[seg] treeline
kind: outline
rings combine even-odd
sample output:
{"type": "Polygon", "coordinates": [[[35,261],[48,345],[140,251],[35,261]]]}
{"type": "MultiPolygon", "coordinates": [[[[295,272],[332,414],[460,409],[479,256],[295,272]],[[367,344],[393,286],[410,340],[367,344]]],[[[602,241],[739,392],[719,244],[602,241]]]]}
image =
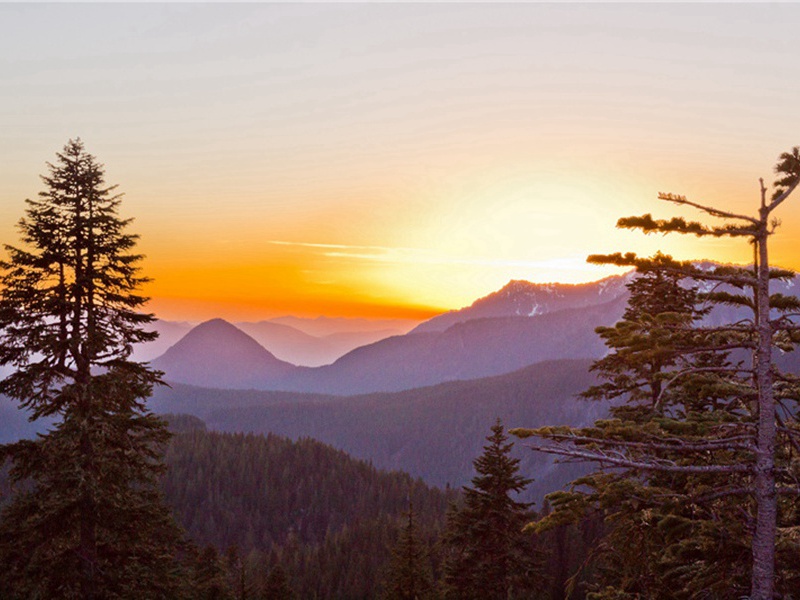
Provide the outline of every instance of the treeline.
{"type": "MultiPolygon", "coordinates": [[[[405,473],[381,471],[338,450],[311,439],[292,441],[280,436],[209,432],[201,419],[186,415],[166,416],[173,435],[165,453],[166,470],[160,482],[164,497],[186,534],[176,574],[181,598],[226,600],[315,599],[467,598],[466,589],[486,596],[493,570],[481,571],[498,559],[488,546],[487,532],[512,526],[501,538],[513,543],[505,578],[514,583],[516,592],[503,591],[502,597],[561,600],[569,577],[578,572],[598,534],[602,523],[588,519],[578,525],[567,524],[537,536],[522,532],[522,525],[547,513],[512,499],[520,496],[505,484],[487,483],[501,504],[475,505],[475,499],[491,496],[480,492],[432,488],[405,473]],[[405,597],[409,578],[423,587],[405,597]],[[503,515],[509,506],[516,507],[509,521],[503,515]],[[491,520],[496,513],[502,516],[497,524],[491,520]]],[[[511,443],[487,462],[484,454],[474,462],[488,480],[511,466],[517,474],[519,461],[509,455],[511,443]]],[[[7,465],[0,469],[0,503],[10,498],[7,465]]],[[[528,482],[516,474],[517,491],[522,491],[528,482]]],[[[582,585],[577,585],[571,598],[584,598],[582,585]]],[[[11,595],[14,588],[1,587],[11,595]]]]}
{"type": "MultiPolygon", "coordinates": [[[[166,499],[191,540],[199,547],[213,547],[202,556],[208,570],[208,563],[215,560],[224,572],[228,593],[248,589],[246,597],[257,598],[270,572],[279,566],[291,583],[292,590],[301,598],[373,598],[378,592],[378,585],[409,505],[414,505],[421,536],[428,543],[437,538],[443,526],[448,504],[456,499],[456,492],[437,490],[404,473],[379,471],[367,462],[354,460],[348,454],[308,438],[296,442],[274,435],[227,434],[208,432],[198,428],[175,435],[164,456],[168,468],[162,484],[166,499]]],[[[169,418],[174,430],[186,430],[189,417],[169,418]]]]}
{"type": "MultiPolygon", "coordinates": [[[[381,471],[336,449],[308,438],[296,442],[277,436],[207,432],[201,420],[187,416],[167,416],[175,435],[164,457],[168,468],[162,483],[166,499],[192,543],[188,576],[197,598],[243,599],[284,598],[353,599],[386,598],[468,598],[467,589],[488,599],[487,590],[500,586],[503,598],[563,599],[567,579],[579,571],[602,524],[588,519],[578,525],[568,524],[538,536],[521,531],[524,524],[543,515],[515,499],[529,482],[516,474],[509,484],[502,474],[518,471],[518,459],[512,458],[502,428],[495,430],[494,455],[488,449],[476,460],[478,492],[468,486],[466,493],[432,488],[404,473],[381,471]],[[503,554],[507,572],[498,581],[494,569],[503,554]],[[494,551],[490,547],[492,538],[502,540],[494,551]]],[[[582,586],[577,585],[572,598],[583,598],[582,586]]]]}

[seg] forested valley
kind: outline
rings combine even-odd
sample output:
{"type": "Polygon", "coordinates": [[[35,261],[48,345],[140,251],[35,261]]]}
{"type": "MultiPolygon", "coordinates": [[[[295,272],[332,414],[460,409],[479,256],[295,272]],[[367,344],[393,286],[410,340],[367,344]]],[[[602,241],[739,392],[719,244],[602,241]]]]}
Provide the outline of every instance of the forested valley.
{"type": "MultiPolygon", "coordinates": [[[[448,514],[464,504],[463,490],[433,488],[405,473],[384,471],[310,438],[294,442],[276,435],[233,434],[208,431],[200,419],[187,415],[166,415],[173,436],[164,454],[165,470],[160,485],[164,499],[187,534],[179,550],[180,595],[185,598],[270,600],[277,598],[357,599],[406,597],[403,586],[415,577],[427,587],[419,589],[419,598],[462,597],[463,589],[446,592],[447,560],[465,540],[453,544],[456,523],[452,516],[448,530],[448,514]],[[417,546],[412,556],[403,553],[410,543],[417,546]]],[[[528,579],[524,597],[547,599],[564,597],[563,587],[588,556],[589,549],[603,529],[599,519],[585,519],[578,525],[566,524],[536,538],[521,535],[521,526],[539,514],[525,503],[517,511],[515,560],[533,570],[519,570],[528,579]]],[[[6,502],[10,489],[7,467],[0,474],[0,489],[6,502]]],[[[5,597],[15,598],[12,590],[1,588],[5,597]]],[[[473,579],[467,583],[480,589],[481,581],[473,579]]],[[[575,590],[583,590],[584,576],[575,590]]],[[[572,597],[584,598],[583,591],[572,597]]]]}

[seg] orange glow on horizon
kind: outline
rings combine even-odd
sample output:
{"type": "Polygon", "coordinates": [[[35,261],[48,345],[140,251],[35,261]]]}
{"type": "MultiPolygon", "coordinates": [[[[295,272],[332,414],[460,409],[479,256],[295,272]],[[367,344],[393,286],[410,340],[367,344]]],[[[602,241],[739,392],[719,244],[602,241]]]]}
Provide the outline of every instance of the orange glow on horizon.
{"type": "Polygon", "coordinates": [[[443,309],[398,305],[371,304],[364,302],[352,302],[323,299],[280,298],[273,302],[238,301],[230,298],[215,300],[209,299],[152,297],[144,310],[154,313],[158,318],[177,321],[203,321],[211,318],[220,317],[230,321],[257,321],[289,315],[308,318],[325,317],[335,317],[377,319],[398,319],[416,321],[423,321],[447,311],[443,309]]]}

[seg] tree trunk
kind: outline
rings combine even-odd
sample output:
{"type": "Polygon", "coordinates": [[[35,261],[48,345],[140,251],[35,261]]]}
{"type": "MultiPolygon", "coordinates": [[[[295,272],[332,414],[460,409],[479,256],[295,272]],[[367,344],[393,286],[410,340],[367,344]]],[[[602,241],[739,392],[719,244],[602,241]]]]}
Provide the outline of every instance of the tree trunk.
{"type": "Polygon", "coordinates": [[[756,300],[757,304],[756,325],[758,338],[757,357],[758,423],[757,428],[755,476],[756,524],[752,545],[753,568],[751,592],[751,600],[773,600],[774,590],[775,551],[777,516],[777,502],[775,485],[774,466],[776,439],[775,408],[772,385],[771,359],[772,333],[769,304],[769,267],[767,247],[769,210],[766,205],[766,190],[762,183],[762,204],[759,231],[756,241],[758,252],[756,300]]]}

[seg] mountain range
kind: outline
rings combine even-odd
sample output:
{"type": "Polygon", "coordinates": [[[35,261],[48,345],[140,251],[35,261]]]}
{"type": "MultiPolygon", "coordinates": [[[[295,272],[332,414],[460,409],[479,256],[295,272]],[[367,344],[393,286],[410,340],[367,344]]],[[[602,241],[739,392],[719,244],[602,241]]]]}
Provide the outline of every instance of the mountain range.
{"type": "MultiPolygon", "coordinates": [[[[405,470],[435,485],[462,485],[471,475],[471,460],[478,454],[489,426],[499,417],[509,427],[554,424],[583,425],[603,416],[606,405],[575,400],[575,396],[594,381],[588,366],[607,350],[593,330],[599,325],[611,325],[620,318],[627,302],[626,275],[578,286],[544,285],[515,281],[463,309],[435,317],[411,330],[352,349],[329,365],[303,368],[280,358],[259,342],[279,331],[295,341],[314,336],[289,324],[304,325],[313,333],[384,335],[383,324],[355,331],[354,323],[291,319],[235,325],[217,318],[192,328],[187,324],[170,324],[170,335],[186,334],[151,364],[165,372],[171,388],[157,388],[149,404],[159,413],[191,413],[204,419],[211,428],[223,431],[272,432],[294,438],[313,437],[384,468],[405,470]]],[[[519,450],[526,472],[538,480],[530,492],[535,498],[573,478],[583,467],[570,464],[555,469],[550,459],[519,450]]],[[[23,435],[30,435],[33,427],[0,398],[0,419],[23,435]]],[[[800,371],[800,352],[776,356],[777,364],[794,372],[800,371]]],[[[735,308],[717,308],[709,318],[713,322],[738,316],[735,308]]],[[[776,291],[796,295],[800,286],[796,282],[776,287],[776,291]]]]}
{"type": "MultiPolygon", "coordinates": [[[[418,321],[402,319],[376,320],[357,318],[329,318],[325,317],[307,318],[286,316],[255,322],[237,322],[232,324],[249,335],[278,359],[297,365],[314,367],[329,364],[353,349],[392,336],[406,333],[418,325],[418,321]]],[[[160,357],[198,324],[157,319],[146,328],[159,334],[156,341],[135,345],[132,358],[138,361],[151,361],[160,357]]]]}
{"type": "Polygon", "coordinates": [[[258,344],[257,337],[264,336],[282,324],[266,323],[224,327],[219,319],[200,324],[153,363],[172,382],[227,389],[255,389],[326,393],[342,395],[397,391],[449,381],[478,378],[506,373],[545,360],[572,358],[598,358],[605,348],[593,330],[599,325],[611,325],[622,315],[627,297],[626,276],[616,276],[592,284],[572,285],[551,284],[545,285],[516,281],[461,310],[436,317],[403,335],[395,335],[352,349],[331,364],[312,368],[292,366],[258,344]]]}
{"type": "Polygon", "coordinates": [[[397,391],[449,381],[479,378],[506,373],[544,360],[574,358],[597,358],[605,351],[602,342],[594,333],[594,328],[601,324],[612,324],[623,314],[625,298],[619,298],[606,304],[580,309],[568,309],[530,317],[505,317],[483,318],[456,323],[444,331],[415,333],[390,338],[352,351],[330,365],[313,369],[298,369],[270,386],[274,389],[342,394],[397,391]]]}

